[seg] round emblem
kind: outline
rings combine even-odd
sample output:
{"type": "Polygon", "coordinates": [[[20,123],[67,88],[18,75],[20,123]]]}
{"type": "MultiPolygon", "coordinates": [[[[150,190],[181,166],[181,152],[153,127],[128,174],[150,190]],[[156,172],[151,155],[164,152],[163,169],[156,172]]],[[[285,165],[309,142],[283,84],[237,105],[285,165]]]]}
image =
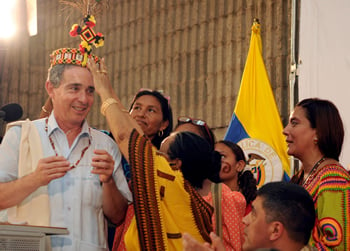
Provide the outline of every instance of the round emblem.
{"type": "Polygon", "coordinates": [[[249,138],[245,138],[238,142],[238,145],[242,148],[245,153],[247,161],[247,166],[244,168],[247,170],[251,170],[255,177],[257,181],[257,186],[260,187],[264,184],[273,181],[281,181],[283,176],[283,171],[281,159],[271,146],[260,140],[249,138]]]}
{"type": "Polygon", "coordinates": [[[335,219],[330,217],[327,217],[320,219],[318,223],[319,229],[314,229],[313,232],[313,236],[315,241],[320,241],[320,238],[322,239],[321,242],[325,243],[328,246],[332,247],[340,245],[342,241],[343,237],[343,233],[341,224],[335,219]]]}

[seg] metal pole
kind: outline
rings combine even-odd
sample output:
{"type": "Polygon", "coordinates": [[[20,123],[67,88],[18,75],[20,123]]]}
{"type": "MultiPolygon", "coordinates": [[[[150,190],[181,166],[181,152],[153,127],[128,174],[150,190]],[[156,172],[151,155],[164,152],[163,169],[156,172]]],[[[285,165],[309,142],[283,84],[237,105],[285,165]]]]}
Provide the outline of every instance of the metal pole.
{"type": "MultiPolygon", "coordinates": [[[[294,91],[295,83],[297,72],[297,64],[295,58],[295,42],[296,22],[296,1],[298,0],[292,0],[291,19],[291,62],[290,66],[289,85],[289,92],[290,98],[289,102],[290,110],[291,112],[294,108],[294,91]]],[[[294,159],[291,155],[290,158],[290,175],[292,176],[294,173],[294,159]]]]}

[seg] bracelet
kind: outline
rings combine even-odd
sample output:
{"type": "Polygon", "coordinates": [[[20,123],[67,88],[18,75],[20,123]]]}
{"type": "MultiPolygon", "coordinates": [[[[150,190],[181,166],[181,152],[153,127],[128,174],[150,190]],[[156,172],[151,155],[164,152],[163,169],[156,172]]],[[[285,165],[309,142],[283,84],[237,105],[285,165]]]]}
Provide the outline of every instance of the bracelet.
{"type": "Polygon", "coordinates": [[[45,106],[42,106],[42,111],[46,113],[46,114],[50,114],[45,108],[45,106]]]}
{"type": "Polygon", "coordinates": [[[106,117],[106,111],[109,107],[110,105],[114,104],[118,104],[119,102],[113,98],[109,98],[107,99],[102,103],[100,111],[104,117],[105,115],[106,117]]]}

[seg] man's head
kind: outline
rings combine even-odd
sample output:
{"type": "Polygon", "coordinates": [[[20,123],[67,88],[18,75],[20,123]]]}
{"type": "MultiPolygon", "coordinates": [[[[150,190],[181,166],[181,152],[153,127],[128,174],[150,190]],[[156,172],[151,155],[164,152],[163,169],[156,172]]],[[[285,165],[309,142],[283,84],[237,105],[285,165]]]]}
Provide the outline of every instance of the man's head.
{"type": "MultiPolygon", "coordinates": [[[[45,87],[52,101],[55,118],[61,127],[72,127],[81,125],[90,110],[94,100],[94,88],[93,77],[89,70],[85,67],[83,63],[85,55],[77,49],[73,48],[63,48],[56,50],[50,55],[51,59],[50,61],[51,65],[45,87]]],[[[99,60],[96,56],[92,56],[96,62],[99,60]]]]}
{"type": "Polygon", "coordinates": [[[258,248],[276,248],[280,250],[288,250],[288,248],[300,248],[293,250],[298,250],[308,243],[315,220],[315,211],[313,201],[308,192],[303,188],[294,184],[282,182],[271,182],[261,187],[258,191],[257,198],[253,201],[251,213],[242,220],[245,225],[243,250],[247,251],[254,250],[258,248]]]}
{"type": "Polygon", "coordinates": [[[81,125],[90,110],[94,100],[94,84],[92,75],[87,68],[73,65],[55,65],[50,70],[48,79],[46,83],[46,89],[52,101],[55,117],[60,126],[63,124],[68,127],[81,125]]]}

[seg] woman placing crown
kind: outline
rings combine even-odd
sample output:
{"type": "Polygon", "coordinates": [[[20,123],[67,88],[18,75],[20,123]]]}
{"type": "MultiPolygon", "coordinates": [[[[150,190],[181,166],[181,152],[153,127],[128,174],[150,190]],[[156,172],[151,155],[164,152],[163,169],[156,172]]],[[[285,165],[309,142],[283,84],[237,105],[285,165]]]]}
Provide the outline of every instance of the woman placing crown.
{"type": "Polygon", "coordinates": [[[200,152],[197,158],[201,165],[188,167],[183,157],[175,158],[170,155],[171,167],[164,157],[160,156],[156,149],[147,138],[142,136],[144,134],[140,126],[130,115],[120,102],[113,89],[107,75],[101,72],[107,70],[103,59],[99,66],[90,59],[87,64],[94,77],[95,89],[102,99],[101,113],[106,116],[110,128],[121,151],[130,164],[132,177],[132,187],[134,199],[135,216],[124,238],[127,250],[182,250],[182,235],[184,231],[189,232],[199,241],[209,241],[209,234],[212,229],[211,219],[213,208],[206,202],[202,198],[194,188],[193,182],[182,175],[183,168],[201,168],[203,179],[197,182],[197,186],[207,178],[217,182],[220,169],[220,157],[205,140],[196,135],[187,136],[181,135],[174,138],[172,148],[184,146],[185,139],[193,138],[192,142],[200,142],[201,147],[193,147],[194,151],[200,152]],[[213,170],[213,166],[217,167],[216,172],[205,172],[204,169],[213,170]]]}

